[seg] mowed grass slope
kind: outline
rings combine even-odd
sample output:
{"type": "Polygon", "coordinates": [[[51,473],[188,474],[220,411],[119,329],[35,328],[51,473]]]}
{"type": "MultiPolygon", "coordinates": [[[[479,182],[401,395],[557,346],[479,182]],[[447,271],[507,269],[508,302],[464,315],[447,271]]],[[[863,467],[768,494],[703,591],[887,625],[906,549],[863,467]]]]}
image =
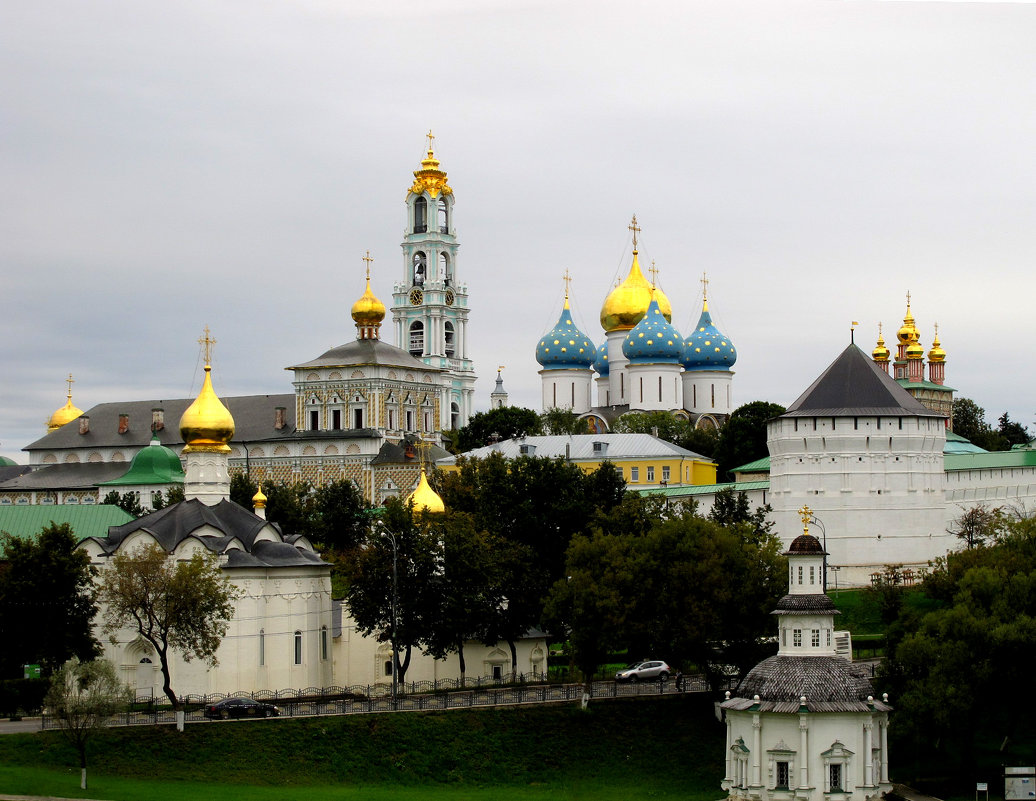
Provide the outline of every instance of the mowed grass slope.
{"type": "MultiPolygon", "coordinates": [[[[306,798],[351,797],[339,794],[326,795],[318,788],[366,788],[371,799],[390,789],[412,798],[462,797],[481,788],[480,798],[549,797],[553,791],[565,797],[602,796],[614,789],[616,798],[637,794],[713,801],[722,795],[719,785],[723,775],[723,728],[715,717],[712,697],[688,696],[663,699],[595,700],[585,712],[573,704],[475,710],[191,724],[182,735],[169,726],[109,729],[97,735],[90,749],[91,798],[139,797],[138,782],[156,782],[186,791],[185,782],[229,784],[252,788],[239,796],[231,786],[221,799],[293,797],[272,792],[273,788],[307,788],[306,798]],[[124,790],[98,796],[110,776],[124,790]]],[[[58,732],[0,736],[0,793],[47,793],[78,796],[77,757],[58,732]]],[[[147,797],[165,797],[156,784],[147,797]]],[[[198,797],[209,797],[210,789],[197,788],[198,797]]]]}

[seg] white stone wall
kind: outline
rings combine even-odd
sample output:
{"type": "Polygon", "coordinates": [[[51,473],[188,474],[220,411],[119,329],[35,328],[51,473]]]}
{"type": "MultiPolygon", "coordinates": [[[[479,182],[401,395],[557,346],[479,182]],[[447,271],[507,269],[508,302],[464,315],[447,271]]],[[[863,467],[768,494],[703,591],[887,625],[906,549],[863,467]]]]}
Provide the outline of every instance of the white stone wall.
{"type": "Polygon", "coordinates": [[[669,411],[683,408],[681,369],[677,364],[631,364],[626,367],[629,386],[628,392],[630,407],[632,411],[669,411]]]}
{"type": "Polygon", "coordinates": [[[704,414],[729,415],[734,409],[732,395],[732,371],[684,371],[682,376],[683,386],[683,408],[692,413],[704,414]]]}
{"type": "Polygon", "coordinates": [[[1017,467],[990,468],[967,470],[947,470],[945,476],[946,511],[945,526],[950,527],[963,512],[978,505],[990,507],[1002,507],[1020,514],[1032,514],[1036,509],[1036,467],[1021,466],[1017,467]]]}
{"type": "Polygon", "coordinates": [[[589,411],[592,405],[592,371],[588,369],[546,369],[540,371],[542,391],[542,409],[547,410],[554,408],[571,410],[577,414],[582,414],[589,411]]]}

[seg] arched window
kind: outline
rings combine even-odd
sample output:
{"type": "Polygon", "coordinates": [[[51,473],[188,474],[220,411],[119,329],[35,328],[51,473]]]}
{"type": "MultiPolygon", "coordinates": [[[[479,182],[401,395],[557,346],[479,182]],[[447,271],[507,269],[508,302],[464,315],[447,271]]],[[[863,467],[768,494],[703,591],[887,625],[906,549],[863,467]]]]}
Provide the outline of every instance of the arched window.
{"type": "Polygon", "coordinates": [[[427,260],[424,252],[420,251],[414,254],[413,261],[413,284],[419,286],[424,284],[427,273],[427,260]]]}
{"type": "Polygon", "coordinates": [[[427,231],[427,204],[424,197],[418,197],[414,203],[414,225],[413,229],[414,233],[423,233],[427,231]]]}
{"type": "Polygon", "coordinates": [[[262,628],[259,633],[258,648],[259,665],[261,666],[265,665],[265,632],[262,628]]]}
{"type": "Polygon", "coordinates": [[[302,665],[302,632],[297,630],[294,634],[294,665],[302,665]]]}
{"type": "Polygon", "coordinates": [[[447,234],[449,233],[449,214],[448,205],[445,197],[440,197],[438,204],[438,220],[440,233],[447,234]]]}
{"type": "Polygon", "coordinates": [[[328,631],[326,626],[321,626],[321,660],[328,660],[328,631]]]}
{"type": "Polygon", "coordinates": [[[450,272],[449,257],[447,253],[441,251],[439,258],[439,269],[440,277],[446,286],[451,286],[451,277],[450,272]]]}
{"type": "Polygon", "coordinates": [[[424,325],[422,321],[418,320],[412,322],[409,331],[409,354],[419,357],[423,355],[424,349],[424,325]]]}
{"type": "Polygon", "coordinates": [[[454,402],[455,403],[451,403],[451,428],[455,430],[460,428],[460,413],[458,404],[454,402]]]}
{"type": "Polygon", "coordinates": [[[445,346],[445,355],[450,358],[454,357],[455,349],[455,337],[454,328],[452,322],[446,321],[444,324],[445,346]]]}

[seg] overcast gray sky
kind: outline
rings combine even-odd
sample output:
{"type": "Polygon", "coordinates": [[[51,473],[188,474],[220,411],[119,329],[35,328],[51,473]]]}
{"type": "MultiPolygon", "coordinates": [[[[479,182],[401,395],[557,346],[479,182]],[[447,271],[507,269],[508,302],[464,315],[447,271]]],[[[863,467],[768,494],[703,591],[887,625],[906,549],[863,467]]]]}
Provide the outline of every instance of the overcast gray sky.
{"type": "Polygon", "coordinates": [[[629,218],[639,216],[643,265],[655,260],[679,330],[686,335],[700,313],[702,271],[706,271],[714,320],[738,347],[734,401],[791,402],[847,344],[851,320],[860,321],[856,341],[869,353],[881,321],[891,346],[909,291],[926,350],[936,321],[947,356],[947,383],[985,407],[992,422],[1004,410],[1030,428],[1036,416],[1031,348],[1036,224],[1036,7],[1030,4],[865,2],[604,2],[448,0],[429,2],[42,0],[0,2],[0,257],[3,303],[0,453],[27,463],[22,447],[42,435],[46,418],[64,402],[66,374],[75,374],[74,403],[191,396],[199,388],[198,338],[207,323],[215,335],[214,383],[221,395],[291,392],[288,367],[355,337],[349,307],[363,291],[363,253],[375,256],[373,290],[388,304],[403,267],[404,199],[430,130],[456,196],[459,277],[469,285],[478,408],[485,409],[499,363],[513,404],[540,405],[534,346],[560,313],[565,269],[572,271],[575,320],[600,344],[600,303],[630,260],[629,218]]]}

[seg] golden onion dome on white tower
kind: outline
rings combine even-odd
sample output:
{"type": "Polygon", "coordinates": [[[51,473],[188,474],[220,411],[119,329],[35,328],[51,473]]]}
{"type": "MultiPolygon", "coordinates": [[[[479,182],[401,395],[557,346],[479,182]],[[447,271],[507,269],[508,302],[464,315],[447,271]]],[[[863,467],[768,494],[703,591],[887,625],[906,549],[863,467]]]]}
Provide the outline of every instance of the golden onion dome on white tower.
{"type": "Polygon", "coordinates": [[[209,338],[206,328],[206,358],[204,382],[198,396],[182,415],[179,425],[181,435],[186,445],[183,453],[200,452],[229,453],[230,449],[228,444],[234,436],[235,425],[232,415],[216,394],[212,386],[208,347],[215,342],[209,338]]]}

